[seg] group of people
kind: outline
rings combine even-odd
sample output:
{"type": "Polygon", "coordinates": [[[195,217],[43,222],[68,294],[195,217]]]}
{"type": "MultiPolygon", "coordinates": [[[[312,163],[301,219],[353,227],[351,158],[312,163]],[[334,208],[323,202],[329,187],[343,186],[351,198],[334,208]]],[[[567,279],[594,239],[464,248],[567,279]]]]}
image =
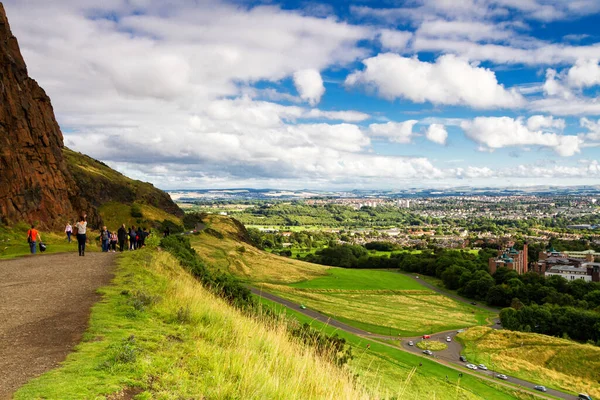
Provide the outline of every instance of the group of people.
{"type": "MultiPolygon", "coordinates": [[[[108,230],[106,226],[103,226],[99,236],[100,244],[101,242],[102,252],[117,252],[117,246],[121,252],[126,249],[133,250],[141,248],[145,245],[145,240],[151,233],[144,228],[132,226],[128,228],[123,224],[116,232],[108,230]]],[[[69,244],[74,233],[77,237],[79,256],[85,256],[85,247],[87,239],[87,215],[83,214],[77,223],[73,227],[69,221],[65,228],[65,232],[69,244]]]]}
{"type": "Polygon", "coordinates": [[[141,248],[145,246],[145,240],[151,233],[144,228],[132,226],[128,228],[124,224],[115,232],[109,231],[104,225],[100,233],[100,239],[102,246],[102,252],[116,252],[118,243],[120,253],[126,249],[133,250],[141,248]]]}

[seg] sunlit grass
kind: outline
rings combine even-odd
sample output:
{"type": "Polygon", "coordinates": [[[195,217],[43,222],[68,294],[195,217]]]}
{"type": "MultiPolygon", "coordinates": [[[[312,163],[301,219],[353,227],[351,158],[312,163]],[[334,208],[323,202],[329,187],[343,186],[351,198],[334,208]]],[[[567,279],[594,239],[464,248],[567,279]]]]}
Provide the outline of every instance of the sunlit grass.
{"type": "Polygon", "coordinates": [[[464,353],[471,362],[491,363],[496,370],[551,387],[573,392],[586,392],[593,397],[600,397],[600,348],[596,346],[579,344],[570,340],[561,339],[545,335],[504,330],[495,330],[485,327],[476,327],[456,336],[466,345],[464,353]]]}

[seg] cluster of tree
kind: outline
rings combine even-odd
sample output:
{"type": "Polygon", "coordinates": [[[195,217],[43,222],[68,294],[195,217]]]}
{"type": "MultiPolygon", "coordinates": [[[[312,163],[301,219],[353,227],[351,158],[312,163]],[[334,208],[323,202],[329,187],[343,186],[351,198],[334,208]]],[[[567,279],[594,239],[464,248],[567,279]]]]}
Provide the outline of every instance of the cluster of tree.
{"type": "Polygon", "coordinates": [[[533,304],[529,306],[521,306],[506,308],[501,311],[500,318],[502,325],[507,329],[528,332],[533,332],[562,337],[569,338],[580,341],[586,341],[600,346],[600,313],[571,307],[565,307],[549,304],[539,305],[533,304]]]}
{"type": "Polygon", "coordinates": [[[367,260],[369,257],[369,253],[363,246],[343,244],[344,245],[336,245],[321,249],[314,254],[307,254],[304,259],[306,261],[325,265],[349,268],[355,268],[359,267],[359,259],[367,260]]]}

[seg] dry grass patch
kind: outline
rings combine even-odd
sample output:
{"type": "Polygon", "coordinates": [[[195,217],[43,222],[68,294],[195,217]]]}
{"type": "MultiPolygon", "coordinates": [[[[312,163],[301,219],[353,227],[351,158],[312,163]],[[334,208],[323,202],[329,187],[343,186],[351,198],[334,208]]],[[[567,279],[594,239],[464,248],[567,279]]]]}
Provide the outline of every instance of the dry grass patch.
{"type": "Polygon", "coordinates": [[[466,345],[465,354],[475,362],[482,362],[487,363],[491,360],[495,369],[509,373],[517,377],[541,383],[551,387],[573,392],[585,392],[594,397],[600,397],[600,348],[596,346],[580,344],[572,341],[539,334],[519,332],[504,330],[493,330],[487,327],[474,327],[456,336],[466,345]]]}
{"type": "Polygon", "coordinates": [[[292,283],[311,279],[325,274],[329,267],[313,264],[276,255],[260,250],[246,243],[240,242],[235,236],[239,234],[239,228],[222,218],[216,218],[207,220],[210,227],[223,234],[225,238],[219,238],[206,233],[191,237],[191,244],[200,255],[204,259],[214,267],[226,271],[251,282],[292,283]]]}
{"type": "Polygon", "coordinates": [[[439,351],[444,350],[448,347],[445,343],[436,341],[426,340],[421,340],[416,343],[416,346],[421,349],[425,350],[427,349],[433,351],[439,351]]]}

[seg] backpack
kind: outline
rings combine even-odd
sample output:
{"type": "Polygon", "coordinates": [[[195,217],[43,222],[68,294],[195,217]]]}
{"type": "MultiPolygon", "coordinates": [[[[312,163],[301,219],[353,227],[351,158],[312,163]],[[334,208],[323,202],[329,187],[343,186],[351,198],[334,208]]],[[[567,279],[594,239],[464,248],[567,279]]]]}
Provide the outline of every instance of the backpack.
{"type": "Polygon", "coordinates": [[[30,230],[28,230],[27,242],[30,243],[32,243],[32,235],[31,237],[32,231],[30,230]]]}

